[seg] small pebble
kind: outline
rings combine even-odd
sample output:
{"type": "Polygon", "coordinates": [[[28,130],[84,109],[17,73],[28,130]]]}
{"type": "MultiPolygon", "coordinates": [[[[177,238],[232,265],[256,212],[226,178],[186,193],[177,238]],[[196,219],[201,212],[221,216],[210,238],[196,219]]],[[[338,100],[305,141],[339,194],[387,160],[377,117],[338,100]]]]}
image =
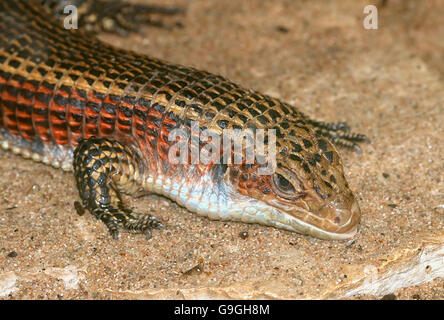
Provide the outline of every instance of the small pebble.
{"type": "Polygon", "coordinates": [[[40,190],[40,186],[38,184],[34,184],[26,191],[26,195],[34,194],[39,192],[40,190]]]}
{"type": "Polygon", "coordinates": [[[199,275],[203,272],[204,264],[203,265],[204,261],[203,258],[199,258],[199,263],[190,269],[182,273],[183,276],[195,275],[199,275]]]}
{"type": "Polygon", "coordinates": [[[396,296],[393,294],[386,294],[388,295],[384,295],[381,299],[382,300],[396,300],[396,296]]]}
{"type": "Polygon", "coordinates": [[[74,206],[78,215],[81,216],[85,213],[85,210],[81,203],[79,201],[75,201],[74,204],[74,206]]]}
{"type": "Polygon", "coordinates": [[[243,231],[239,233],[239,237],[242,239],[244,239],[248,238],[249,234],[248,236],[248,231],[243,231]]]}
{"type": "Polygon", "coordinates": [[[14,258],[18,256],[18,253],[14,251],[12,251],[6,255],[8,256],[6,257],[13,258],[14,258]]]}
{"type": "Polygon", "coordinates": [[[288,33],[289,31],[289,29],[287,27],[279,25],[279,26],[276,27],[276,30],[279,32],[284,33],[288,33]]]}

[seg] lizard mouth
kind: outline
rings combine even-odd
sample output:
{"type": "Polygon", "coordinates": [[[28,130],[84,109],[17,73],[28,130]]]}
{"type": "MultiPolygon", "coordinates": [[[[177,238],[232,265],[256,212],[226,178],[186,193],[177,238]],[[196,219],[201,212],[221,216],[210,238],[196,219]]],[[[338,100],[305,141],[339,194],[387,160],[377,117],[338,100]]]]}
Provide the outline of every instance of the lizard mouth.
{"type": "Polygon", "coordinates": [[[359,205],[355,198],[352,196],[350,197],[339,197],[328,203],[314,213],[304,212],[307,214],[303,220],[296,217],[297,222],[293,221],[292,225],[295,230],[321,239],[332,240],[342,240],[349,239],[355,236],[358,230],[361,213],[359,205]]]}
{"type": "Polygon", "coordinates": [[[340,194],[319,208],[310,208],[306,203],[296,206],[289,205],[288,203],[284,204],[273,200],[270,204],[280,212],[273,218],[278,221],[272,224],[280,228],[326,240],[340,240],[349,239],[355,236],[358,230],[361,213],[359,204],[351,193],[340,194]]]}
{"type": "Polygon", "coordinates": [[[349,239],[356,235],[358,228],[360,220],[361,213],[359,205],[357,201],[353,198],[351,205],[347,208],[338,207],[336,201],[333,202],[320,210],[327,210],[329,215],[335,217],[332,219],[328,219],[326,224],[323,229],[324,231],[320,238],[333,239],[349,239]]]}

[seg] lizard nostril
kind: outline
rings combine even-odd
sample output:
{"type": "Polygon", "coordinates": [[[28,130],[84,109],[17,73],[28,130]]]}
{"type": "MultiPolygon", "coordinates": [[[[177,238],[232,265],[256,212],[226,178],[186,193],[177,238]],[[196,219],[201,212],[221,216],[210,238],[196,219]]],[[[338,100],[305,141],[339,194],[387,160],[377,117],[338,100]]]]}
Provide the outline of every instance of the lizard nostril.
{"type": "Polygon", "coordinates": [[[339,218],[341,217],[337,216],[334,218],[334,222],[337,224],[340,224],[341,219],[339,218]]]}

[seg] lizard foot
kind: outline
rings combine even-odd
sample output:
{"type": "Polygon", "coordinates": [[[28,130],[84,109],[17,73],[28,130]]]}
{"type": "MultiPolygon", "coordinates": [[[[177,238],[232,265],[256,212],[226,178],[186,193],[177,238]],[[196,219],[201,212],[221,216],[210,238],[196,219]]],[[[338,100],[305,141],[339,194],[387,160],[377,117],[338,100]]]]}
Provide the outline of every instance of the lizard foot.
{"type": "Polygon", "coordinates": [[[114,208],[101,209],[97,208],[98,209],[92,210],[92,214],[105,223],[113,239],[117,240],[119,235],[119,229],[125,230],[131,232],[145,234],[148,241],[152,236],[151,230],[164,228],[164,225],[154,216],[147,214],[132,213],[130,209],[124,209],[118,210],[114,208]]]}
{"type": "Polygon", "coordinates": [[[360,153],[361,150],[358,144],[364,142],[370,143],[371,142],[369,138],[362,134],[355,133],[351,132],[349,125],[345,122],[329,123],[313,120],[310,119],[309,122],[315,129],[316,133],[322,136],[327,137],[330,141],[339,146],[344,147],[355,150],[360,153]]]}
{"type": "Polygon", "coordinates": [[[73,168],[78,190],[82,203],[74,203],[78,214],[83,214],[83,208],[87,209],[97,218],[105,223],[114,239],[118,239],[118,230],[121,229],[136,233],[142,233],[151,239],[151,229],[164,227],[158,219],[148,214],[134,213],[124,205],[121,196],[121,192],[133,194],[140,190],[140,182],[136,178],[141,176],[141,161],[138,155],[129,148],[114,140],[92,137],[81,141],[74,152],[73,168]]]}

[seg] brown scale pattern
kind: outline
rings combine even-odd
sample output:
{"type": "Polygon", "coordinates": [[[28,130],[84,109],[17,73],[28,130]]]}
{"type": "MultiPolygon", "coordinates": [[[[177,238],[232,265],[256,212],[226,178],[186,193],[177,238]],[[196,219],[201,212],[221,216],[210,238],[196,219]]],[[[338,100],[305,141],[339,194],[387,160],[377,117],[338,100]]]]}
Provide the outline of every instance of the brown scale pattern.
{"type": "MultiPolygon", "coordinates": [[[[147,170],[160,171],[165,167],[169,147],[168,134],[173,128],[182,127],[190,128],[191,121],[198,121],[200,127],[222,133],[222,129],[275,129],[277,134],[277,166],[293,170],[301,182],[301,197],[306,195],[308,190],[314,191],[312,196],[326,199],[342,192],[349,192],[343,173],[341,161],[329,138],[340,144],[353,147],[366,137],[349,133],[346,127],[338,127],[309,119],[293,107],[276,99],[241,87],[221,77],[207,72],[172,64],[107,45],[90,35],[74,30],[64,30],[50,12],[39,5],[59,3],[54,0],[24,1],[2,0],[0,4],[0,131],[14,137],[15,141],[38,142],[47,146],[61,146],[72,151],[81,140],[93,137],[104,138],[120,143],[130,152],[139,154],[147,170]]],[[[271,177],[259,177],[240,166],[232,169],[233,174],[230,179],[239,186],[239,192],[266,201],[273,197],[271,177]]],[[[88,1],[77,0],[82,5],[87,5],[88,1]]]]}

